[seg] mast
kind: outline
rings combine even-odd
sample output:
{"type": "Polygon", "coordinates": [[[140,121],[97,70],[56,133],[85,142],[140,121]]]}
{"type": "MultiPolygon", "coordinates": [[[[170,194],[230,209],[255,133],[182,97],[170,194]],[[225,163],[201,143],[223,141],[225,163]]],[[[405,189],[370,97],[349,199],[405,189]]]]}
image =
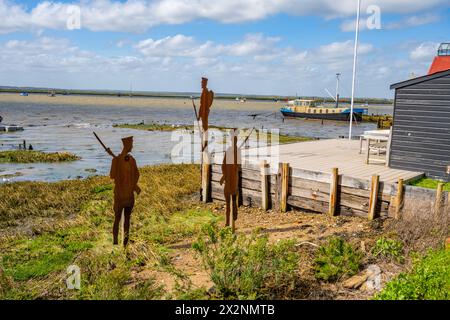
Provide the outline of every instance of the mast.
{"type": "Polygon", "coordinates": [[[340,75],[341,75],[340,73],[336,73],[337,82],[336,87],[336,108],[340,107],[339,106],[339,85],[340,75]]]}
{"type": "Polygon", "coordinates": [[[349,136],[349,140],[353,139],[352,138],[352,124],[353,120],[354,100],[355,89],[356,75],[357,60],[358,46],[359,24],[360,18],[361,4],[361,0],[358,0],[357,16],[356,21],[356,27],[355,42],[354,53],[353,70],[352,87],[351,102],[350,115],[349,136]]]}

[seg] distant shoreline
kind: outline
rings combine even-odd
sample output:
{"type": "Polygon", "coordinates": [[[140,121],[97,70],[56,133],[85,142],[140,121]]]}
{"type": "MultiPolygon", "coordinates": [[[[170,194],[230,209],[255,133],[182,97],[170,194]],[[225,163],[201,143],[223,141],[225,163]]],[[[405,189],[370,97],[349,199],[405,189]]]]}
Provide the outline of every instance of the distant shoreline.
{"type": "MultiPolygon", "coordinates": [[[[128,97],[145,98],[153,98],[190,99],[191,96],[198,97],[201,93],[179,92],[148,92],[138,91],[134,92],[117,90],[118,91],[94,90],[74,90],[38,88],[25,88],[16,87],[12,88],[4,87],[0,87],[0,96],[2,93],[13,94],[19,94],[22,92],[26,92],[35,95],[48,95],[52,91],[57,95],[72,95],[93,96],[116,97],[128,97]]],[[[251,94],[247,95],[241,94],[226,94],[216,93],[215,98],[217,100],[236,100],[236,98],[245,98],[246,100],[259,101],[269,101],[271,102],[291,100],[297,98],[294,96],[270,95],[257,95],[251,94]]],[[[378,105],[388,105],[393,104],[393,99],[371,98],[355,98],[355,103],[359,104],[368,102],[369,104],[378,105]]],[[[327,102],[328,103],[334,103],[334,100],[328,97],[321,97],[305,96],[298,98],[305,99],[313,99],[327,102]]],[[[341,103],[350,103],[350,98],[341,97],[341,103]]]]}
{"type": "MultiPolygon", "coordinates": [[[[192,109],[192,102],[190,97],[177,96],[167,97],[133,96],[122,96],[120,97],[112,95],[82,95],[78,94],[62,95],[57,94],[52,97],[47,94],[39,93],[31,93],[27,96],[22,96],[18,93],[3,93],[0,93],[0,103],[27,103],[53,105],[99,106],[145,107],[152,108],[173,108],[192,109]]],[[[270,100],[256,100],[248,99],[244,102],[236,101],[235,99],[215,98],[213,108],[225,110],[245,110],[250,111],[255,110],[266,111],[275,111],[282,107],[285,101],[279,100],[278,102],[270,100]]],[[[382,107],[391,106],[387,104],[371,104],[372,107],[378,106],[382,107]]],[[[199,106],[199,100],[195,99],[197,109],[199,106]]]]}

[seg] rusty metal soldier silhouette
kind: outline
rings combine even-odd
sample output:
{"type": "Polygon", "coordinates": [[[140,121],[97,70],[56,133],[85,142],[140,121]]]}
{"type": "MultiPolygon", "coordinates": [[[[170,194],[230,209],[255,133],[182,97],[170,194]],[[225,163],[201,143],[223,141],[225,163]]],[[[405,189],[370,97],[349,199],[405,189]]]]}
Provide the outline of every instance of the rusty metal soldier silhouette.
{"type": "Polygon", "coordinates": [[[113,158],[110,173],[110,178],[114,180],[115,185],[114,190],[114,208],[115,218],[113,228],[113,242],[116,246],[118,242],[119,226],[123,211],[124,213],[124,236],[123,245],[126,246],[129,240],[129,232],[131,215],[135,202],[134,193],[140,194],[141,190],[138,185],[139,176],[139,172],[136,161],[129,153],[132,151],[133,145],[133,137],[127,137],[122,139],[123,145],[123,151],[117,156],[114,155],[109,148],[105,148],[108,153],[113,156],[113,158]]]}
{"type": "Polygon", "coordinates": [[[202,186],[200,189],[200,199],[207,202],[208,196],[208,189],[204,182],[203,178],[205,175],[204,169],[205,171],[207,169],[202,165],[210,163],[210,155],[208,151],[208,141],[209,115],[211,107],[213,103],[214,97],[214,93],[212,90],[208,90],[207,86],[208,84],[208,79],[203,76],[201,81],[202,91],[200,101],[200,108],[198,114],[197,109],[193,97],[192,100],[193,106],[197,122],[199,127],[201,143],[201,151],[200,158],[201,166],[202,186]]]}
{"type": "Polygon", "coordinates": [[[208,121],[210,110],[211,107],[214,99],[214,93],[212,90],[208,90],[207,86],[208,82],[207,78],[203,77],[201,83],[202,89],[202,93],[200,99],[200,108],[197,120],[201,120],[203,132],[206,132],[208,129],[208,125],[209,125],[208,121]]]}
{"type": "Polygon", "coordinates": [[[231,146],[227,148],[224,157],[221,168],[222,168],[222,176],[220,182],[220,186],[225,182],[224,191],[224,195],[226,203],[226,226],[230,226],[230,221],[233,233],[235,229],[235,222],[237,219],[238,214],[237,201],[237,197],[239,189],[239,174],[241,162],[241,148],[237,145],[239,133],[238,129],[235,128],[230,131],[231,137],[231,146]],[[232,218],[230,218],[230,213],[232,213],[232,218]]]}
{"type": "Polygon", "coordinates": [[[208,90],[207,86],[208,82],[207,78],[203,77],[201,83],[202,89],[202,93],[200,99],[200,106],[199,113],[196,120],[201,121],[202,131],[202,163],[209,163],[208,144],[209,115],[211,107],[213,103],[214,97],[214,93],[212,90],[208,90]]]}

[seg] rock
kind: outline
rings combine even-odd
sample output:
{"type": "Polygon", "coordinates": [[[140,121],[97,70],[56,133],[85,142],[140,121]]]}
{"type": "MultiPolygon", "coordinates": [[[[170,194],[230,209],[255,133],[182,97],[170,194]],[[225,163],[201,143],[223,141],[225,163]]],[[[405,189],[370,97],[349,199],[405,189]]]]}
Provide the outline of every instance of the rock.
{"type": "Polygon", "coordinates": [[[213,286],[209,288],[208,291],[207,291],[210,296],[212,296],[216,294],[217,292],[216,288],[217,287],[213,286]]]}
{"type": "Polygon", "coordinates": [[[357,289],[361,287],[361,290],[370,291],[380,288],[381,273],[381,269],[376,265],[370,265],[367,269],[352,277],[343,282],[343,287],[350,289],[357,289]]]}
{"type": "Polygon", "coordinates": [[[359,274],[352,277],[343,282],[343,286],[346,288],[351,289],[356,289],[360,287],[368,278],[368,274],[367,274],[366,270],[359,274]]]}

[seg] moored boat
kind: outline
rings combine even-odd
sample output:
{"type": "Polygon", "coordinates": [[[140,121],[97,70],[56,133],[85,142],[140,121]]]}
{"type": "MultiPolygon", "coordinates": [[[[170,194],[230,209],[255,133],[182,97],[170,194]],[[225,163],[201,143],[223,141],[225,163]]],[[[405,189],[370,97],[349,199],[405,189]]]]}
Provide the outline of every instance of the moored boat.
{"type": "MultiPolygon", "coordinates": [[[[284,117],[297,118],[320,119],[325,120],[348,121],[350,118],[350,108],[317,106],[315,100],[298,99],[289,101],[287,105],[280,109],[280,110],[284,117]]],[[[359,107],[353,109],[353,118],[357,121],[362,121],[362,115],[368,113],[368,109],[359,107]]]]}
{"type": "Polygon", "coordinates": [[[23,127],[15,125],[0,125],[0,131],[9,132],[19,131],[23,131],[24,130],[23,127]]]}

